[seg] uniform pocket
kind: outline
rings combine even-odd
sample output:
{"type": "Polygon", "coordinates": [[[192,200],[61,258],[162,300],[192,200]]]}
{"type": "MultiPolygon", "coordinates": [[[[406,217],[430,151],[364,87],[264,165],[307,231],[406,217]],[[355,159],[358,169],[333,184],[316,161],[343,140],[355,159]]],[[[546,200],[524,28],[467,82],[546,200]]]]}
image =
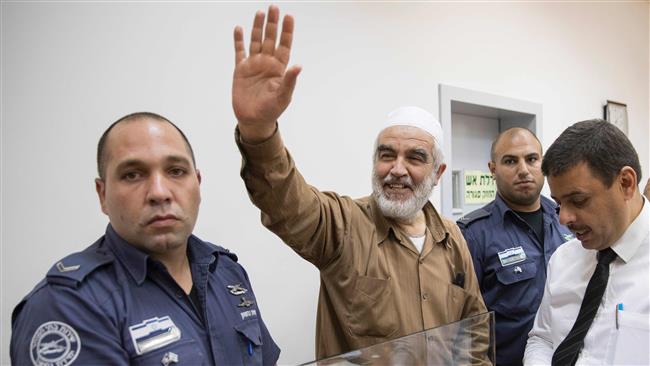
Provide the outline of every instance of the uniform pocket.
{"type": "Polygon", "coordinates": [[[352,333],[359,336],[368,336],[385,338],[390,336],[396,332],[398,327],[394,301],[391,295],[390,278],[383,279],[365,276],[357,276],[354,291],[350,299],[349,323],[352,333]]]}
{"type": "Polygon", "coordinates": [[[499,282],[505,285],[510,285],[519,282],[523,281],[528,280],[535,277],[537,270],[536,263],[532,262],[524,262],[499,268],[496,273],[499,282]]]}
{"type": "Polygon", "coordinates": [[[240,349],[246,350],[245,354],[242,355],[244,364],[249,365],[262,365],[262,335],[258,320],[256,319],[249,319],[234,326],[234,329],[239,333],[242,346],[240,349]]]}
{"type": "Polygon", "coordinates": [[[536,277],[537,271],[537,264],[533,261],[514,264],[499,268],[496,272],[497,281],[502,285],[499,294],[499,299],[494,305],[495,311],[503,316],[527,314],[536,312],[535,304],[537,303],[540,290],[536,285],[536,281],[532,280],[536,277]]]}
{"type": "Polygon", "coordinates": [[[130,365],[162,365],[165,358],[170,359],[170,365],[205,365],[204,360],[206,356],[200,352],[195,340],[191,339],[189,340],[176,342],[169,345],[132,358],[129,362],[130,365]]]}

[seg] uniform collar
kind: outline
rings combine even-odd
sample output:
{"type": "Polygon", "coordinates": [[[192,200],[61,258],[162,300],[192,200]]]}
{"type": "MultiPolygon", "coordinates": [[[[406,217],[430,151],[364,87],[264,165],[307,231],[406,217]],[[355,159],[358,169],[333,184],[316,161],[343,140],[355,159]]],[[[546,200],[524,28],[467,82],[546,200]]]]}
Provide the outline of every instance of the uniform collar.
{"type": "MultiPolygon", "coordinates": [[[[121,238],[109,224],[107,227],[105,235],[108,247],[114,252],[116,257],[123,265],[138,285],[142,284],[145,280],[149,263],[149,255],[139,249],[121,238]]],[[[209,265],[209,269],[212,273],[216,266],[218,253],[219,251],[217,247],[208,245],[192,234],[188,240],[188,258],[190,263],[198,264],[209,265]]]]}
{"type": "Polygon", "coordinates": [[[559,217],[557,213],[557,204],[552,200],[542,195],[540,195],[543,214],[545,218],[545,222],[559,222],[559,217]]]}
{"type": "MultiPolygon", "coordinates": [[[[543,216],[551,216],[552,219],[557,216],[555,209],[556,205],[553,201],[547,198],[540,194],[540,203],[542,210],[543,216]]],[[[516,212],[509,207],[503,199],[500,194],[497,193],[494,206],[495,206],[498,216],[505,219],[505,215],[509,212],[513,215],[516,215],[516,212]]],[[[551,222],[551,220],[545,220],[545,222],[551,222]]]]}
{"type": "Polygon", "coordinates": [[[505,218],[506,213],[512,211],[507,205],[499,193],[497,193],[494,202],[494,207],[495,211],[494,213],[498,214],[498,217],[505,218]]]}
{"type": "MultiPolygon", "coordinates": [[[[425,214],[426,226],[432,236],[434,243],[446,244],[449,245],[446,239],[449,235],[448,231],[446,230],[441,218],[431,203],[427,202],[423,208],[425,214]]],[[[370,197],[370,208],[376,229],[378,244],[384,242],[391,230],[393,232],[393,236],[397,237],[398,227],[392,220],[388,219],[384,216],[374,198],[375,197],[370,197]]]]}
{"type": "Polygon", "coordinates": [[[626,263],[630,261],[638,250],[644,240],[647,240],[650,232],[650,209],[647,198],[643,197],[643,206],[640,213],[628,227],[621,237],[611,246],[618,256],[626,263]]]}
{"type": "Polygon", "coordinates": [[[147,271],[148,260],[149,256],[134,246],[128,243],[117,234],[111,224],[108,224],[105,235],[107,244],[110,250],[114,253],[116,257],[123,265],[139,286],[144,281],[147,271]]]}
{"type": "Polygon", "coordinates": [[[190,263],[201,265],[208,265],[210,272],[214,272],[215,267],[216,268],[218,256],[220,251],[218,247],[210,245],[206,243],[197,237],[193,235],[191,235],[188,240],[188,256],[190,263]]]}

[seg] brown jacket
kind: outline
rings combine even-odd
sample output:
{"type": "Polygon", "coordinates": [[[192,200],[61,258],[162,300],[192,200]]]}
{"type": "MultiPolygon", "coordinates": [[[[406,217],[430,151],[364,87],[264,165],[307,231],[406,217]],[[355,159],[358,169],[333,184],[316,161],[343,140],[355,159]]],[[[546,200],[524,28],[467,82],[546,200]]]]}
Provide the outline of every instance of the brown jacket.
{"type": "Polygon", "coordinates": [[[302,257],[315,265],[320,271],[321,284],[318,305],[316,337],[317,358],[331,356],[451,322],[486,311],[479,289],[466,243],[456,225],[451,221],[440,217],[430,202],[424,208],[428,231],[421,255],[407,237],[389,220],[384,217],[371,197],[354,199],[331,192],[321,192],[306,183],[296,168],[277,131],[268,141],[254,145],[242,141],[236,131],[236,140],[243,157],[241,174],[252,201],[262,212],[262,223],[277,235],[302,257]],[[452,283],[458,276],[464,276],[462,287],[452,283]]]}

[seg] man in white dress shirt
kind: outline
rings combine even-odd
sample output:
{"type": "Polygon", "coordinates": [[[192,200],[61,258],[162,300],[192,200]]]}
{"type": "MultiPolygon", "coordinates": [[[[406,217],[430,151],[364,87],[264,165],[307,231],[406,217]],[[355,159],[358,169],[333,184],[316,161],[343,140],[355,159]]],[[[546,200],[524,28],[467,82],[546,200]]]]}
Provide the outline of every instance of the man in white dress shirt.
{"type": "Polygon", "coordinates": [[[542,167],[543,172],[548,178],[552,197],[558,202],[560,222],[576,234],[576,238],[559,247],[549,262],[544,295],[527,342],[524,359],[524,365],[574,365],[649,364],[650,295],[649,262],[650,207],[640,192],[641,171],[637,153],[628,139],[616,126],[601,120],[591,120],[577,123],[565,130],[551,146],[545,155],[542,167]]]}

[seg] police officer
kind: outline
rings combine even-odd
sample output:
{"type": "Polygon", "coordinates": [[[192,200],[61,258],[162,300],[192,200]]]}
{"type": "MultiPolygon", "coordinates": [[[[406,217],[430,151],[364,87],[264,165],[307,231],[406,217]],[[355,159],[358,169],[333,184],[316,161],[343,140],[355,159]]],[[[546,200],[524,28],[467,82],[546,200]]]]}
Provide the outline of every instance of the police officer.
{"type": "Polygon", "coordinates": [[[203,241],[192,234],[199,208],[201,175],[196,169],[192,148],[182,131],[164,117],[151,113],[136,113],[124,117],[112,124],[99,140],[97,157],[99,176],[96,180],[96,188],[102,208],[110,222],[104,235],[83,251],[67,256],[52,267],[45,277],[15,308],[12,315],[11,359],[13,364],[55,365],[86,364],[122,365],[129,364],[249,365],[276,364],[280,351],[272,339],[262,319],[246,273],[234,254],[216,245],[203,241]]]}
{"type": "Polygon", "coordinates": [[[558,246],[573,237],[568,229],[560,225],[553,201],[540,195],[545,180],[541,171],[542,151],[540,142],[531,131],[521,128],[512,128],[501,133],[491,145],[491,159],[488,166],[497,186],[497,198],[482,208],[472,212],[457,221],[469,247],[482,294],[488,310],[496,312],[496,365],[521,365],[528,333],[531,329],[535,314],[542,298],[546,277],[546,267],[549,259],[558,246]]]}

